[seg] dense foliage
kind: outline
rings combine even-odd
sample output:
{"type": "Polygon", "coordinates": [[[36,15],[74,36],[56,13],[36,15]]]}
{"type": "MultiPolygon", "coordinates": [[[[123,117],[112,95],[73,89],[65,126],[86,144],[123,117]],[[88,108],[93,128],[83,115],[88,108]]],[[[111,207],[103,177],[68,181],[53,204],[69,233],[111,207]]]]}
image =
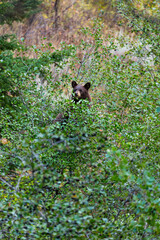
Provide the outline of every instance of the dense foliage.
{"type": "Polygon", "coordinates": [[[31,16],[32,14],[36,13],[41,2],[41,0],[1,0],[0,5],[0,24],[4,24],[5,23],[10,24],[14,21],[20,21],[31,16]]]}
{"type": "Polygon", "coordinates": [[[30,49],[26,49],[19,44],[16,54],[11,50],[1,51],[2,65],[0,75],[1,86],[0,127],[1,131],[0,150],[0,175],[1,185],[0,190],[1,204],[0,239],[88,239],[157,239],[160,231],[159,164],[159,137],[160,133],[159,122],[159,94],[159,80],[157,46],[156,42],[143,32],[135,37],[133,42],[124,37],[104,39],[101,33],[102,25],[96,20],[92,29],[82,28],[83,33],[88,36],[88,41],[81,40],[79,46],[61,44],[61,50],[56,50],[49,44],[38,49],[34,46],[30,49]],[[92,98],[92,104],[90,109],[85,101],[76,105],[70,100],[63,97],[66,90],[71,93],[70,83],[73,79],[80,83],[90,81],[92,85],[90,93],[92,98]],[[52,121],[60,111],[70,116],[61,123],[52,121]],[[119,58],[116,54],[120,47],[127,46],[129,50],[119,58]],[[26,57],[27,53],[36,54],[36,58],[26,57]],[[136,57],[136,61],[132,61],[132,57],[136,57]],[[148,48],[147,43],[152,45],[148,48]]]}

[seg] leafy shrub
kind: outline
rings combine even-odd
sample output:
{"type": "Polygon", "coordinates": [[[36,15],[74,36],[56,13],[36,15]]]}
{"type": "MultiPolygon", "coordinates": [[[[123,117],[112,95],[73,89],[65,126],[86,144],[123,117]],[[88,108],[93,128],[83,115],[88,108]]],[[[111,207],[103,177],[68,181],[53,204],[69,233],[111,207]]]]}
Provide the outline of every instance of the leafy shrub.
{"type": "MultiPolygon", "coordinates": [[[[128,41],[124,38],[117,39],[117,45],[113,37],[108,37],[106,45],[101,32],[101,24],[97,21],[92,29],[83,29],[84,34],[88,35],[89,41],[85,43],[82,39],[80,46],[70,46],[62,45],[62,50],[51,54],[32,48],[38,55],[37,59],[14,57],[5,53],[4,58],[10,69],[2,72],[12,76],[13,87],[17,87],[20,92],[20,96],[12,97],[12,105],[1,108],[1,170],[1,235],[3,239],[71,239],[157,239],[160,227],[159,216],[159,141],[159,104],[158,100],[159,94],[159,74],[156,70],[157,62],[151,67],[148,63],[134,62],[130,60],[126,62],[127,53],[123,56],[119,57],[111,53],[121,47],[125,46],[128,41]],[[89,109],[86,102],[74,105],[71,100],[63,100],[61,96],[61,89],[67,89],[73,79],[82,83],[82,79],[92,82],[91,92],[92,100],[92,105],[89,109]],[[57,62],[56,67],[58,71],[67,65],[70,70],[62,75],[57,83],[53,81],[50,63],[57,62]],[[34,77],[39,73],[43,73],[47,80],[46,88],[42,85],[38,88],[34,77]],[[70,117],[61,123],[54,123],[53,119],[60,111],[70,117]],[[67,56],[66,60],[60,57],[67,56]]],[[[128,56],[134,54],[141,59],[142,47],[134,42],[128,56]]],[[[154,47],[149,54],[154,53],[154,47]]]]}
{"type": "Polygon", "coordinates": [[[10,1],[6,0],[2,0],[0,6],[0,24],[5,24],[3,23],[12,24],[13,21],[21,21],[25,18],[27,18],[39,11],[39,8],[38,8],[41,2],[42,1],[37,0],[31,1],[33,0],[12,0],[10,1]]]}

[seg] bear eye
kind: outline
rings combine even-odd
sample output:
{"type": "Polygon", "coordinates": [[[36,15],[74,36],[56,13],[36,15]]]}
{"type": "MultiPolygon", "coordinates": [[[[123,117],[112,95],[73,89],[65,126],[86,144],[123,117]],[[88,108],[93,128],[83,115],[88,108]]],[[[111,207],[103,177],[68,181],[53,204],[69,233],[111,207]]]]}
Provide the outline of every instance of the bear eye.
{"type": "Polygon", "coordinates": [[[79,91],[82,92],[81,88],[79,91]]]}

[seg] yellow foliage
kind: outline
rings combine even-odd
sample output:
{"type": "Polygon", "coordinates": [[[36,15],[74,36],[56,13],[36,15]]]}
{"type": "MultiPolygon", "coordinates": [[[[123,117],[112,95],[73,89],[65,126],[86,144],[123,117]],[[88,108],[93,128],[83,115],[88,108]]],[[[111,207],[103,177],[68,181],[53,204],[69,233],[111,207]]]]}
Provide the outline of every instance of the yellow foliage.
{"type": "Polygon", "coordinates": [[[6,138],[2,138],[0,141],[3,145],[10,143],[9,142],[6,138]]]}
{"type": "Polygon", "coordinates": [[[46,20],[48,17],[46,13],[43,13],[42,15],[46,20]]]}

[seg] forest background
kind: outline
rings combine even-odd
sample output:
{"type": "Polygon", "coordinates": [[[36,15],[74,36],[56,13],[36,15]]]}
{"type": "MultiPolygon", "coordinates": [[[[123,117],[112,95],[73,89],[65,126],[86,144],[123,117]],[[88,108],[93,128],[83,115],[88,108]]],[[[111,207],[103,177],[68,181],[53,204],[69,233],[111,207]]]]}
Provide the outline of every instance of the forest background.
{"type": "Polygon", "coordinates": [[[104,0],[67,0],[47,0],[43,1],[35,0],[1,0],[0,6],[0,156],[0,239],[124,239],[158,239],[160,230],[160,210],[159,145],[160,127],[159,116],[160,110],[159,65],[159,28],[160,24],[159,1],[147,0],[138,1],[104,0]],[[92,98],[91,109],[86,101],[76,105],[71,100],[71,84],[73,80],[79,83],[91,82],[90,94],[92,98]],[[53,121],[58,113],[67,113],[69,119],[57,123],[53,121]]]}

